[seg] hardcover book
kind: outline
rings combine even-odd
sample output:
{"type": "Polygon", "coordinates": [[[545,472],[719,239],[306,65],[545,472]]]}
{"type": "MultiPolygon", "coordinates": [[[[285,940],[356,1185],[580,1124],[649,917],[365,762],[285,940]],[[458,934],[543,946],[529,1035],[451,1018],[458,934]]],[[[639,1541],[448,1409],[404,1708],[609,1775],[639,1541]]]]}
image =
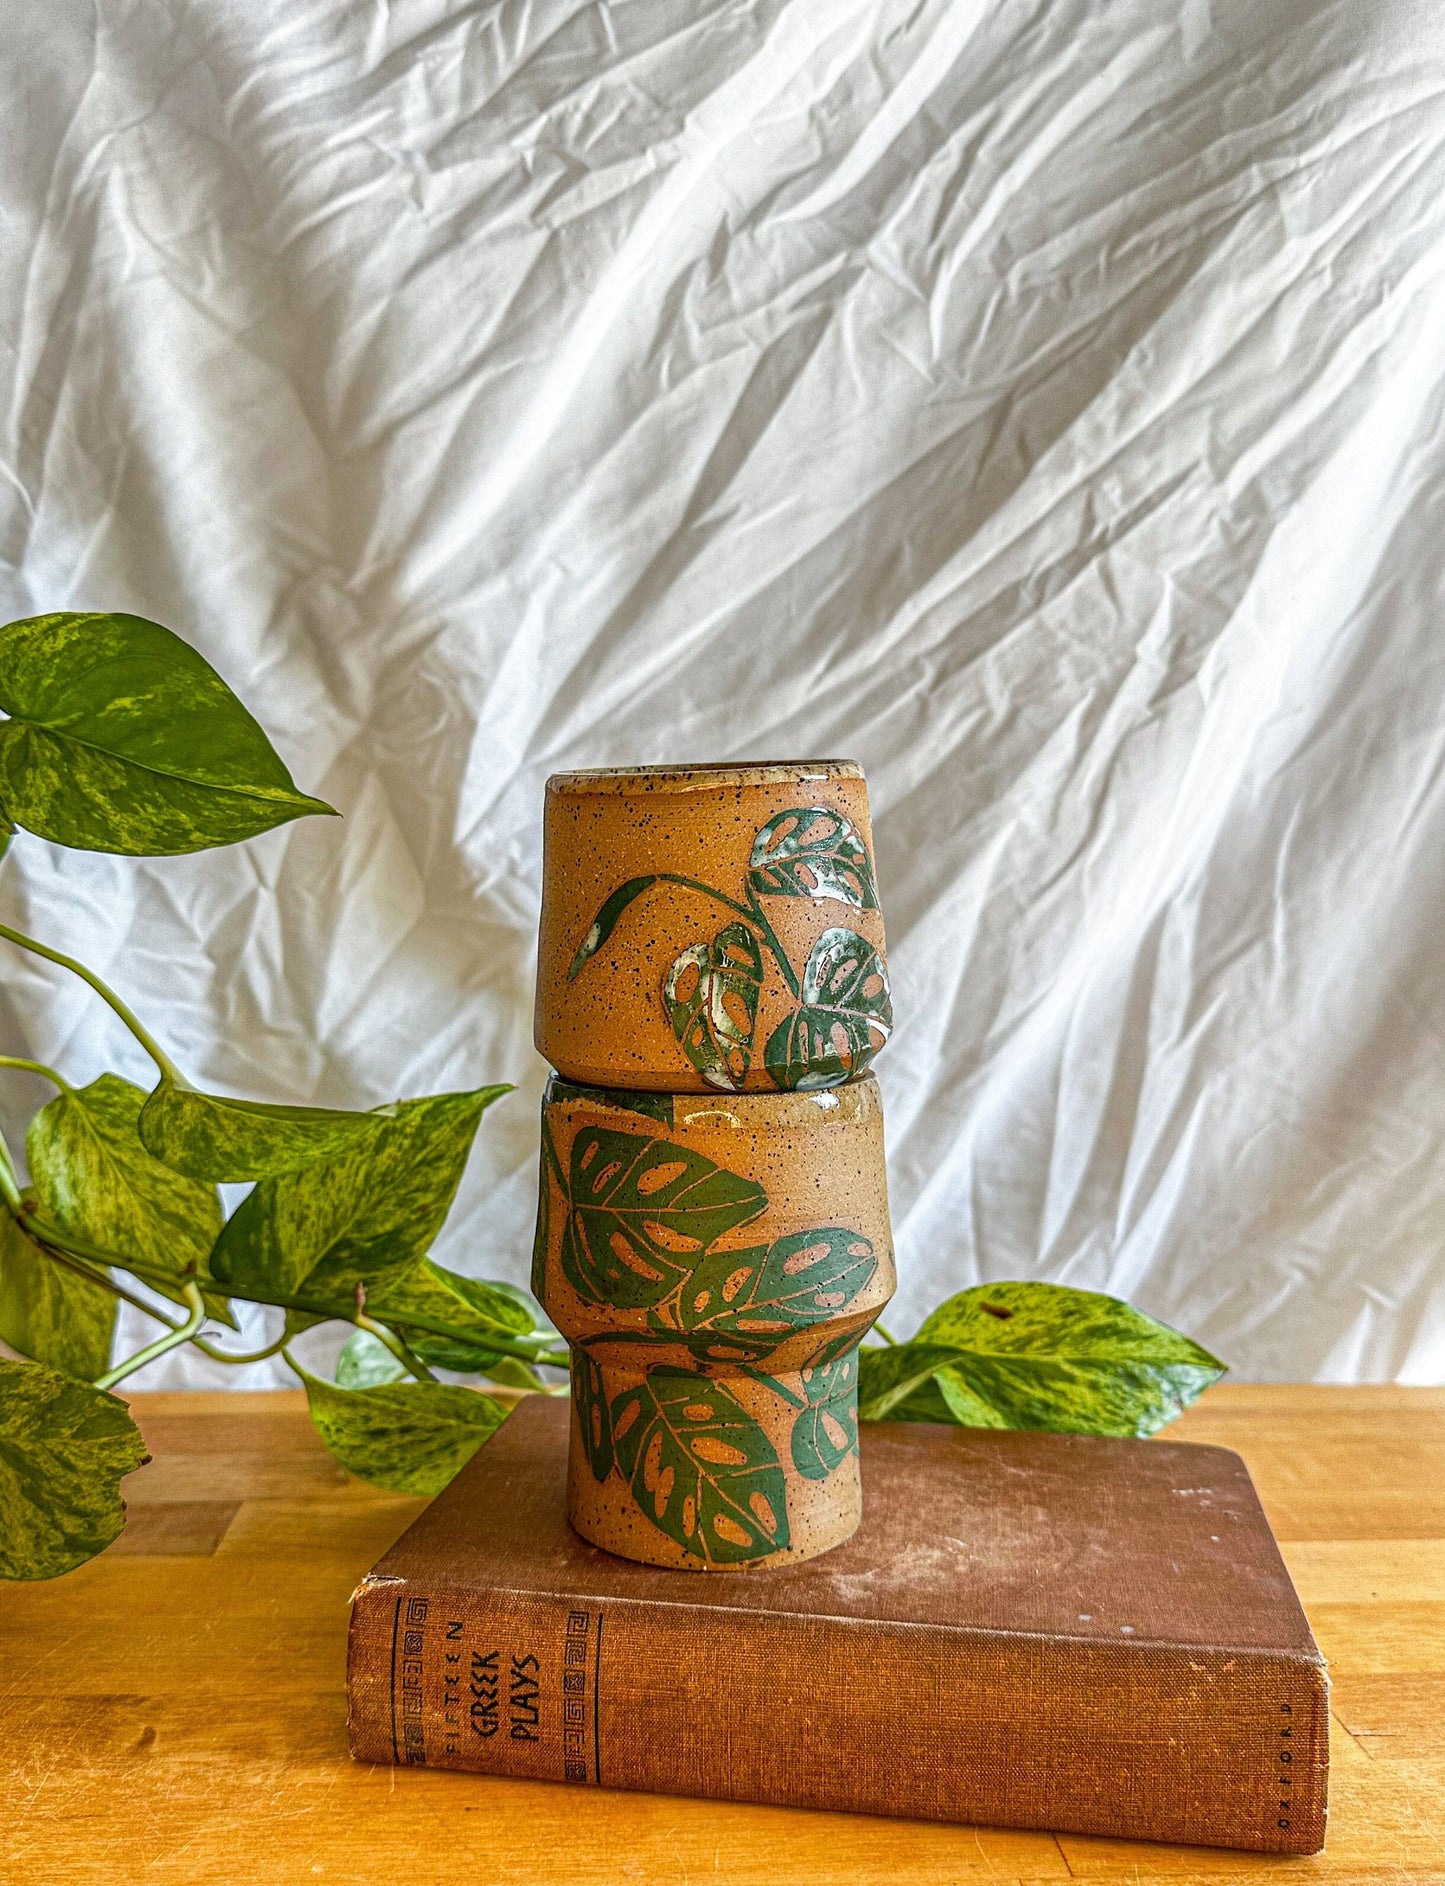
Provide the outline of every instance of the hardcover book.
{"type": "Polygon", "coordinates": [[[602,1786],[891,1815],[1299,1853],[1324,1844],[1329,1697],[1325,1669],[1242,1460],[1220,1447],[908,1424],[863,1426],[864,1519],[854,1537],[822,1558],[774,1570],[693,1573],[635,1565],[586,1544],[564,1519],[569,1402],[532,1395],[364,1579],[354,1598],[349,1657],[350,1734],[354,1757],[602,1786]]]}

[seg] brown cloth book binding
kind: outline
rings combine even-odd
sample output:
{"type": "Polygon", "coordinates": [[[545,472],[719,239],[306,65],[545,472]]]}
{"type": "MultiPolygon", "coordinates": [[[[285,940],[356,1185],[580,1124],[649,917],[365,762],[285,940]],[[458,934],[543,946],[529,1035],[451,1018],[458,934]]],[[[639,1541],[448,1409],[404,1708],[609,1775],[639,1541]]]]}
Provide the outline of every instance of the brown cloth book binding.
{"type": "Polygon", "coordinates": [[[350,1733],[354,1757],[612,1787],[932,1819],[1298,1853],[1323,1845],[1328,1757],[1326,1672],[1242,1460],[1220,1447],[905,1424],[863,1427],[864,1522],[850,1541],[812,1562],[771,1571],[686,1573],[631,1564],[584,1543],[564,1520],[568,1402],[531,1396],[365,1578],[354,1598],[349,1657],[350,1733]]]}

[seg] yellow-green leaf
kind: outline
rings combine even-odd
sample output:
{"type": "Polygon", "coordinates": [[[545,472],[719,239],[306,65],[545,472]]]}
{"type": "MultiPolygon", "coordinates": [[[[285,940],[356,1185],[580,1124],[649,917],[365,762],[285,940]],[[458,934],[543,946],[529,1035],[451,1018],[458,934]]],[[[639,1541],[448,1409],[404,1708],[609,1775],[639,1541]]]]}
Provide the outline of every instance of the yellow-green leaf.
{"type": "MultiPolygon", "coordinates": [[[[63,1230],[115,1254],[179,1275],[192,1266],[204,1284],[207,1257],[224,1220],[217,1187],[185,1176],[153,1157],[139,1138],[138,1123],[148,1097],[143,1089],[109,1072],[81,1089],[61,1093],[33,1116],[26,1138],[26,1153],[36,1197],[45,1217],[63,1230]]],[[[235,1325],[225,1299],[208,1291],[206,1298],[210,1315],[235,1325]]],[[[175,1300],[181,1300],[180,1289],[155,1285],[175,1300]]]]}
{"type": "Polygon", "coordinates": [[[429,1496],[439,1493],[504,1420],[508,1410],[488,1395],[466,1388],[427,1382],[397,1382],[348,1390],[302,1371],[311,1418],[325,1444],[346,1469],[369,1482],[400,1493],[429,1496]]]}
{"type": "Polygon", "coordinates": [[[0,1338],[24,1356],[88,1383],[109,1369],[116,1314],[116,1298],[108,1291],[65,1267],[38,1243],[8,1209],[0,1207],[0,1338]]]}
{"type": "Polygon", "coordinates": [[[165,1079],[156,1087],[142,1109],[138,1129],[143,1145],[159,1160],[180,1174],[215,1183],[243,1182],[303,1171],[376,1134],[387,1116],[381,1112],[355,1112],[262,1103],[192,1091],[165,1079]]]}
{"type": "Polygon", "coordinates": [[[121,1400],[36,1363],[0,1361],[0,1578],[45,1579],[70,1571],[109,1545],[123,1529],[125,1511],[119,1490],[121,1478],[147,1461],[144,1442],[121,1400]]]}
{"type": "Polygon", "coordinates": [[[300,792],[261,728],[199,652],[157,623],[129,614],[59,613],[14,621],[0,629],[0,707],[10,718],[0,725],[0,799],[12,821],[45,838],[75,848],[143,856],[185,853],[241,840],[303,815],[334,812],[326,803],[300,792]]]}

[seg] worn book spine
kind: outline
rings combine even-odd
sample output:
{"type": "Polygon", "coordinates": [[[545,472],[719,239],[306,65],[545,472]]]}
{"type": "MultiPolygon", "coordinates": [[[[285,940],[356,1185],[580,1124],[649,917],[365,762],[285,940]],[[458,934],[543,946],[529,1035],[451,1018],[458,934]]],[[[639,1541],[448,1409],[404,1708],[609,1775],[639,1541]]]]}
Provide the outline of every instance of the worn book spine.
{"type": "Polygon", "coordinates": [[[516,1591],[451,1591],[373,1575],[355,1593],[349,1653],[350,1738],[355,1758],[590,1785],[866,1813],[1294,1853],[1316,1852],[1324,1841],[1328,1714],[1327,1681],[1319,1657],[1243,1650],[1200,1650],[693,1605],[516,1591]]]}

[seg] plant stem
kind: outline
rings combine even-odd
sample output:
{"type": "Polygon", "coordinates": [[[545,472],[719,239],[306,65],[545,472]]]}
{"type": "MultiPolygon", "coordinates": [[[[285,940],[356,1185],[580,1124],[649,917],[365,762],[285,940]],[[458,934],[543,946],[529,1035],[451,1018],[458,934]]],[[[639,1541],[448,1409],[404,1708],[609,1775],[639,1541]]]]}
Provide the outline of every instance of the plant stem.
{"type": "Polygon", "coordinates": [[[99,1378],[94,1385],[98,1390],[109,1390],[119,1382],[168,1351],[192,1340],[205,1320],[206,1308],[200,1288],[193,1279],[186,1279],[182,1288],[190,1313],[185,1324],[171,1329],[166,1334],[99,1378]]]}
{"type": "Polygon", "coordinates": [[[227,1353],[199,1336],[193,1338],[193,1346],[210,1358],[229,1365],[242,1365],[261,1361],[269,1358],[283,1349],[288,1339],[284,1332],[274,1343],[255,1351],[237,1354],[227,1353]]]}
{"type": "Polygon", "coordinates": [[[122,999],[93,972],[77,960],[6,925],[0,923],[0,936],[22,948],[71,971],[87,983],[108,1005],[154,1062],[161,1073],[183,1087],[187,1084],[175,1065],[122,999]]]}
{"type": "Polygon", "coordinates": [[[412,1375],[421,1380],[435,1382],[437,1377],[410,1349],[402,1338],[358,1308],[352,1319],[358,1328],[365,1330],[381,1342],[412,1375]]]}
{"type": "Polygon", "coordinates": [[[38,1061],[24,1057],[0,1055],[0,1067],[12,1068],[32,1072],[49,1080],[65,1093],[71,1093],[75,1091],[62,1075],[48,1065],[38,1061]]]}
{"type": "Polygon", "coordinates": [[[882,1337],[887,1345],[898,1346],[898,1340],[879,1322],[875,1320],[872,1326],[872,1331],[882,1337]]]}
{"type": "Polygon", "coordinates": [[[751,919],[754,915],[748,906],[729,897],[715,888],[695,879],[676,874],[658,873],[657,881],[676,884],[703,894],[743,917],[751,919]]]}
{"type": "Polygon", "coordinates": [[[760,930],[763,939],[781,970],[795,1000],[801,1001],[801,990],[798,978],[769,920],[763,910],[755,892],[750,885],[747,892],[749,902],[748,915],[760,930]]]}

